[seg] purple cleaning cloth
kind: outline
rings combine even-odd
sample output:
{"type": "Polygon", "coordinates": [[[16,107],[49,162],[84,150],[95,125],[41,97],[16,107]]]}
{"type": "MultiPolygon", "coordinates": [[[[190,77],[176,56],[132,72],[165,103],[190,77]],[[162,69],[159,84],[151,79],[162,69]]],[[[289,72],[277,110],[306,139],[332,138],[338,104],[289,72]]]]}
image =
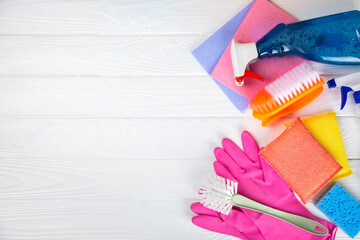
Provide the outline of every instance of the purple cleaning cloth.
{"type": "MultiPolygon", "coordinates": [[[[229,21],[206,40],[194,50],[193,49],[192,54],[209,75],[210,75],[220,59],[230,42],[233,38],[237,30],[254,2],[252,1],[229,21]]],[[[234,105],[238,110],[243,111],[248,107],[249,100],[214,79],[215,82],[234,105]]]]}

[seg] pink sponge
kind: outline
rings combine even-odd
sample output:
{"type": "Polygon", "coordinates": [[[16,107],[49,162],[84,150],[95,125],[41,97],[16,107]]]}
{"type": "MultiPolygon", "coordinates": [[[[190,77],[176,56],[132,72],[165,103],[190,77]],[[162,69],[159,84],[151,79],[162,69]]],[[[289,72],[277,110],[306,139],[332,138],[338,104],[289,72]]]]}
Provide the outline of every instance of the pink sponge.
{"type": "Polygon", "coordinates": [[[268,162],[299,196],[304,204],[306,203],[332,179],[342,168],[334,159],[316,140],[305,126],[299,117],[277,138],[260,151],[260,155],[265,158],[268,162]]]}

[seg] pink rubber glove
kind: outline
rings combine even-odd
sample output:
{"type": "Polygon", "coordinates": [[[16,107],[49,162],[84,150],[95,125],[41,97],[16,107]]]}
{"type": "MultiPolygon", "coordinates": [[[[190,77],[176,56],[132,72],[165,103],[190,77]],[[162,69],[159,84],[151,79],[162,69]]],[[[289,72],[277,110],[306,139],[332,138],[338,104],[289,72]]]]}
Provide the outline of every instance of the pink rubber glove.
{"type": "Polygon", "coordinates": [[[224,148],[216,148],[214,152],[217,160],[214,164],[215,171],[219,176],[239,182],[238,193],[258,202],[277,209],[312,219],[321,223],[328,228],[329,232],[326,236],[320,236],[314,235],[276,218],[250,210],[241,209],[259,229],[266,240],[292,239],[303,240],[326,240],[335,239],[337,227],[329,222],[314,217],[297,199],[292,191],[286,183],[265,160],[258,155],[259,149],[257,143],[249,133],[245,131],[241,134],[244,152],[234,143],[228,139],[223,139],[222,144],[224,148]]]}
{"type": "Polygon", "coordinates": [[[196,225],[200,227],[211,231],[233,236],[240,238],[244,240],[264,240],[264,239],[259,230],[249,218],[239,209],[232,209],[229,215],[224,215],[205,207],[200,203],[198,202],[191,205],[191,210],[198,215],[192,218],[192,222],[196,225]]]}

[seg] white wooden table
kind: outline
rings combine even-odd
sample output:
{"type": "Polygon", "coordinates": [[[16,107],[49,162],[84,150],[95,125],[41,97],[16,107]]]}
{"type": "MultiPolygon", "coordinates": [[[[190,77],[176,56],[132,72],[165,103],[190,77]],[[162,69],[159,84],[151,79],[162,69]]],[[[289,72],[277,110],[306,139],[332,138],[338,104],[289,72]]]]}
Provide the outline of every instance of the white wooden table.
{"type": "MultiPolygon", "coordinates": [[[[192,226],[189,205],[195,200],[197,188],[211,170],[214,159],[212,151],[226,136],[239,142],[239,133],[247,128],[263,147],[285,129],[281,123],[265,128],[260,127],[260,123],[252,118],[249,111],[242,114],[236,110],[193,58],[189,52],[249,2],[240,0],[144,0],[130,1],[122,0],[1,0],[0,6],[0,239],[8,240],[49,239],[115,239],[119,240],[146,239],[213,239],[234,239],[192,226]]],[[[350,104],[344,111],[339,111],[339,95],[327,90],[321,97],[297,114],[310,115],[327,111],[337,111],[345,145],[354,175],[339,182],[360,200],[360,120],[356,118],[354,106],[350,104]]],[[[360,2],[355,0],[319,0],[315,1],[275,0],[276,4],[299,19],[303,19],[360,8],[360,2]]],[[[307,206],[315,215],[324,217],[310,202],[307,206]]],[[[339,231],[337,240],[349,239],[343,232],[339,231]]]]}

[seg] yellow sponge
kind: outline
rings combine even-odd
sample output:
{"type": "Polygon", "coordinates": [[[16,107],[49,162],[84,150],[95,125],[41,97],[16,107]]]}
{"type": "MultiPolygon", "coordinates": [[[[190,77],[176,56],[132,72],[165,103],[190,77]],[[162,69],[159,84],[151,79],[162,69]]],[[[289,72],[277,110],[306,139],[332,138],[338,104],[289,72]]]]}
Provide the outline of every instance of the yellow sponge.
{"type": "MultiPolygon", "coordinates": [[[[347,158],[340,131],[335,112],[330,112],[316,115],[302,119],[304,124],[313,136],[332,157],[343,167],[341,171],[336,174],[332,181],[352,175],[353,172],[351,170],[347,158]]],[[[290,124],[290,123],[284,124],[287,128],[290,124]]]]}

